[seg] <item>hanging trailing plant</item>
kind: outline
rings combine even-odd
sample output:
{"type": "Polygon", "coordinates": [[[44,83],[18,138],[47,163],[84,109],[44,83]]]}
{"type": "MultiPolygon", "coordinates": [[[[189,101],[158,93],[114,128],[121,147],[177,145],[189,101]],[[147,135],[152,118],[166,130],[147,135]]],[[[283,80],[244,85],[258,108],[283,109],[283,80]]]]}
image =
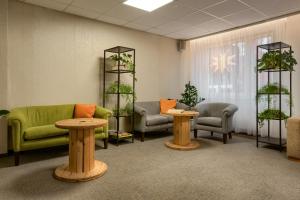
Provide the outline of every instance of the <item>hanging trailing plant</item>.
{"type": "MultiPolygon", "coordinates": [[[[136,96],[131,85],[127,84],[119,84],[119,92],[121,96],[121,97],[125,99],[126,103],[124,107],[119,109],[119,114],[122,115],[130,115],[132,112],[132,107],[133,97],[135,101],[136,100],[136,96]]],[[[118,92],[118,81],[111,83],[109,87],[107,88],[106,93],[109,94],[109,93],[113,94],[117,94],[118,92]]],[[[116,115],[117,113],[117,109],[113,109],[114,114],[116,115]]]]}
{"type": "Polygon", "coordinates": [[[279,83],[275,82],[276,83],[272,83],[268,85],[266,85],[260,88],[258,91],[259,94],[279,94],[277,93],[285,94],[289,94],[289,91],[286,87],[282,86],[281,87],[281,92],[278,90],[280,90],[279,83]]]}
{"type": "Polygon", "coordinates": [[[263,55],[258,64],[258,71],[261,72],[265,70],[279,70],[281,65],[281,70],[295,71],[293,67],[297,64],[297,62],[293,55],[294,51],[283,51],[281,54],[279,49],[274,51],[270,51],[264,54],[263,55]]]}
{"type": "Polygon", "coordinates": [[[279,111],[281,110],[273,109],[265,109],[264,111],[258,114],[258,123],[260,128],[262,128],[264,124],[264,121],[267,120],[285,120],[290,116],[288,116],[283,112],[279,111]]]}
{"type": "Polygon", "coordinates": [[[182,98],[182,99],[179,100],[179,102],[184,104],[188,106],[189,108],[190,109],[195,106],[202,100],[205,100],[201,98],[199,98],[197,88],[194,86],[190,84],[190,82],[186,84],[185,87],[184,93],[181,94],[182,98]]]}

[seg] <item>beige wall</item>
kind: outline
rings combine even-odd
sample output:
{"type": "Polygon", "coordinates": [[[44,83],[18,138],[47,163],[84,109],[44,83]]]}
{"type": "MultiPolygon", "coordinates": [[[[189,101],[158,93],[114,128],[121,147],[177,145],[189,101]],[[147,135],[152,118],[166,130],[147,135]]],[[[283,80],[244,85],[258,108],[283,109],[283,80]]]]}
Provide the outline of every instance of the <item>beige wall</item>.
{"type": "Polygon", "coordinates": [[[0,109],[3,108],[7,107],[7,58],[7,18],[8,12],[7,14],[8,8],[8,1],[6,0],[1,0],[0,3],[0,109]]]}
{"type": "Polygon", "coordinates": [[[84,102],[93,102],[100,103],[102,98],[102,72],[99,67],[100,59],[103,55],[103,50],[118,45],[131,47],[136,49],[136,75],[138,79],[136,86],[137,97],[139,101],[152,100],[157,100],[162,97],[178,97],[179,79],[180,54],[176,49],[176,40],[116,26],[35,6],[10,0],[8,9],[9,13],[8,28],[8,50],[9,92],[8,96],[9,107],[84,102]]]}

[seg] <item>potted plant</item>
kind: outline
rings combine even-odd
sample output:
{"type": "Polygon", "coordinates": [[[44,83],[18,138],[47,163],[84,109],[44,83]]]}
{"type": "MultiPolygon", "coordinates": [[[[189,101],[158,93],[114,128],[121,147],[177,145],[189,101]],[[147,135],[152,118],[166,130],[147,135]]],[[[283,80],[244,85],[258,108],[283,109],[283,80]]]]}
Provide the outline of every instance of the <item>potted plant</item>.
{"type": "Polygon", "coordinates": [[[200,102],[205,99],[198,96],[198,92],[196,87],[190,84],[190,82],[186,84],[185,87],[184,93],[181,94],[182,98],[182,99],[179,100],[179,102],[184,104],[188,106],[189,108],[190,109],[195,106],[198,105],[196,104],[200,102]]]}
{"type": "MultiPolygon", "coordinates": [[[[122,115],[130,115],[132,112],[132,104],[133,98],[136,99],[135,93],[133,96],[133,89],[131,85],[125,84],[120,84],[119,87],[119,92],[122,98],[123,97],[125,99],[126,103],[126,105],[122,108],[119,109],[119,114],[122,115]]],[[[113,93],[117,94],[118,90],[118,83],[116,82],[112,82],[108,88],[107,87],[106,93],[113,93]]],[[[115,109],[113,111],[115,115],[117,113],[117,109],[115,109]]]]}
{"type": "Polygon", "coordinates": [[[279,110],[275,109],[265,109],[264,111],[258,114],[258,121],[260,129],[264,124],[264,120],[280,120],[284,119],[286,121],[289,116],[288,116],[284,113],[279,110]]]}
{"type": "Polygon", "coordinates": [[[132,55],[131,54],[124,53],[120,54],[120,56],[117,55],[119,54],[115,54],[111,56],[110,55],[110,59],[113,61],[113,65],[112,69],[114,70],[117,70],[118,68],[118,63],[120,63],[120,68],[121,70],[125,70],[134,71],[134,64],[132,59],[132,55]]]}
{"type": "Polygon", "coordinates": [[[261,72],[265,70],[279,70],[281,65],[281,70],[283,70],[294,71],[293,66],[297,64],[297,62],[293,55],[294,51],[283,51],[281,54],[279,49],[274,51],[271,51],[264,53],[262,57],[259,61],[258,66],[258,71],[261,72]]]}

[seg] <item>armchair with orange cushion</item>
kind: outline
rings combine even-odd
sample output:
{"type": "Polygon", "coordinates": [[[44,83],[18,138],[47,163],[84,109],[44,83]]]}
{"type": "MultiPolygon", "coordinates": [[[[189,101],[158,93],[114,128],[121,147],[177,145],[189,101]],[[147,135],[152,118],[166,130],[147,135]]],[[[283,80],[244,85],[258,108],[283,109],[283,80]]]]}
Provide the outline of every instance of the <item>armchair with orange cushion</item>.
{"type": "Polygon", "coordinates": [[[173,127],[173,116],[163,114],[168,111],[167,110],[172,108],[181,109],[187,109],[187,106],[178,102],[175,101],[177,100],[167,100],[163,99],[165,100],[158,101],[136,102],[134,107],[135,113],[135,125],[134,130],[141,133],[141,140],[143,143],[144,139],[145,133],[148,133],[167,130],[173,127]]]}

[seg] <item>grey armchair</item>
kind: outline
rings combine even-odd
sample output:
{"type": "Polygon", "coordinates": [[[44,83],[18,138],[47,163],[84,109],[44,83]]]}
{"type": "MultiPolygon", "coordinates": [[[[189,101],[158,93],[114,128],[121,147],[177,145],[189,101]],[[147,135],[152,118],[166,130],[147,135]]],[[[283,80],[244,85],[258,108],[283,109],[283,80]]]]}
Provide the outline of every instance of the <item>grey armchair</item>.
{"type": "MultiPolygon", "coordinates": [[[[144,139],[145,133],[163,130],[168,130],[168,129],[173,127],[173,116],[165,115],[161,115],[160,112],[160,102],[158,101],[149,101],[147,102],[136,102],[134,106],[135,113],[135,125],[134,130],[141,133],[141,140],[143,143],[144,139]]],[[[182,105],[184,104],[177,103],[177,104],[176,108],[184,109],[188,106],[182,105]]]]}
{"type": "Polygon", "coordinates": [[[210,131],[212,136],[213,136],[214,131],[215,132],[223,134],[223,143],[226,144],[227,142],[227,135],[229,135],[229,139],[231,139],[233,130],[232,122],[234,114],[238,109],[238,107],[232,104],[226,103],[199,103],[195,108],[199,113],[199,117],[195,118],[194,127],[194,137],[197,138],[197,131],[199,130],[203,130],[210,131]]]}

